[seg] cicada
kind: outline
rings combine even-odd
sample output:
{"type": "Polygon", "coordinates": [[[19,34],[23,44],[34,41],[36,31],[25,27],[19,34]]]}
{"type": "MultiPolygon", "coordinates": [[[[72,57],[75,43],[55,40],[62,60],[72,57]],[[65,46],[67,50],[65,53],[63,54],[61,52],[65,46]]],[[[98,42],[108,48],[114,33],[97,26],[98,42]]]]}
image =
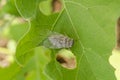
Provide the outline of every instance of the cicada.
{"type": "Polygon", "coordinates": [[[44,46],[52,49],[59,49],[64,48],[68,48],[72,47],[73,43],[74,40],[71,38],[62,34],[58,33],[54,33],[48,36],[48,37],[43,43],[44,46]]]}

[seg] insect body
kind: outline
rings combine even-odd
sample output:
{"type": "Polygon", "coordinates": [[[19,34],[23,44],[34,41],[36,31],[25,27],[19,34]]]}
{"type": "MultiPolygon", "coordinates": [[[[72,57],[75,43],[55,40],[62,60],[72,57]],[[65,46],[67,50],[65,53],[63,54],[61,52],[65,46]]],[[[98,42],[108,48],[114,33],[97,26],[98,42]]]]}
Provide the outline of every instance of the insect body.
{"type": "Polygon", "coordinates": [[[73,43],[73,39],[72,39],[67,36],[65,36],[61,34],[55,33],[57,34],[53,34],[49,36],[48,35],[48,39],[44,41],[44,46],[49,47],[47,48],[57,49],[64,48],[68,48],[72,47],[73,43]]]}

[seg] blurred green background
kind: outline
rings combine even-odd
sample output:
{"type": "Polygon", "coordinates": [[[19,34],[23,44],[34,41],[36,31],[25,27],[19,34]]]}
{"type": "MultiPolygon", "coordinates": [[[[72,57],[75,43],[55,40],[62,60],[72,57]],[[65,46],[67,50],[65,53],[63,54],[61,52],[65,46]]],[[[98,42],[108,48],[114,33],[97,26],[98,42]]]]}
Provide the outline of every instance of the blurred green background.
{"type": "Polygon", "coordinates": [[[14,0],[0,0],[0,79],[3,80],[41,80],[39,79],[46,80],[50,80],[50,78],[45,75],[42,70],[49,60],[48,61],[48,57],[46,57],[47,53],[50,53],[50,51],[43,47],[39,47],[27,53],[35,54],[37,50],[37,53],[41,53],[42,54],[33,55],[33,57],[29,59],[31,60],[25,64],[24,68],[21,66],[20,66],[16,59],[14,57],[16,46],[20,39],[26,34],[29,29],[29,23],[22,18],[18,12],[15,6],[14,0]],[[46,53],[46,55],[43,54],[46,53]]]}
{"type": "MultiPolygon", "coordinates": [[[[32,56],[30,55],[32,54],[34,54],[32,58],[30,58],[30,61],[27,61],[25,66],[24,67],[20,66],[16,59],[14,57],[15,52],[17,44],[22,37],[28,32],[29,28],[29,23],[21,17],[15,6],[14,0],[0,0],[0,80],[41,80],[51,80],[46,74],[45,76],[43,69],[44,71],[45,66],[49,61],[50,58],[48,58],[50,53],[51,52],[47,49],[43,47],[39,47],[27,53],[31,53],[25,56],[32,56]],[[38,53],[42,53],[40,54],[36,54],[36,52],[38,53]]],[[[112,56],[113,63],[111,60],[111,64],[115,65],[117,64],[118,66],[118,71],[117,69],[116,74],[118,78],[118,80],[120,80],[120,64],[118,61],[120,61],[120,55],[119,52],[117,56],[112,56]],[[117,62],[119,63],[115,63],[117,62]]]]}

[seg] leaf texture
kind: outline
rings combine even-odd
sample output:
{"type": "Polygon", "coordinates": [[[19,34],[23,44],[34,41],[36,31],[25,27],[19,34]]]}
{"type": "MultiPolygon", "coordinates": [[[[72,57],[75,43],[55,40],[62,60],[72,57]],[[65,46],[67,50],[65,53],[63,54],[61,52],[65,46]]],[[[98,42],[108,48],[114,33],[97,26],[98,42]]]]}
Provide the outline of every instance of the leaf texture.
{"type": "MultiPolygon", "coordinates": [[[[77,68],[73,70],[66,69],[62,67],[61,66],[56,60],[56,50],[52,50],[51,56],[52,58],[50,62],[46,65],[45,72],[54,80],[116,80],[114,73],[114,70],[109,63],[108,59],[111,54],[113,48],[115,44],[115,32],[114,30],[115,26],[114,26],[117,19],[120,13],[119,4],[118,4],[120,1],[116,0],[115,1],[111,0],[105,0],[107,1],[101,0],[64,0],[63,3],[64,7],[62,11],[58,14],[53,14],[49,16],[46,16],[37,8],[35,16],[37,16],[29,20],[30,25],[30,29],[28,33],[25,35],[23,39],[21,39],[17,47],[16,55],[17,59],[21,61],[20,57],[25,55],[27,51],[28,51],[38,46],[42,45],[42,43],[49,33],[50,32],[57,32],[68,36],[74,39],[74,44],[70,50],[75,54],[77,61],[77,68]]],[[[21,9],[19,6],[27,7],[29,6],[24,5],[21,5],[17,6],[18,9],[22,15],[28,15],[25,11],[23,14],[21,9]]],[[[30,9],[34,9],[34,5],[33,7],[31,6],[32,8],[30,9]]],[[[24,18],[27,16],[23,16],[24,18]]],[[[33,4],[32,1],[31,4],[33,4]]],[[[26,10],[27,11],[29,12],[30,11],[26,10]]]]}

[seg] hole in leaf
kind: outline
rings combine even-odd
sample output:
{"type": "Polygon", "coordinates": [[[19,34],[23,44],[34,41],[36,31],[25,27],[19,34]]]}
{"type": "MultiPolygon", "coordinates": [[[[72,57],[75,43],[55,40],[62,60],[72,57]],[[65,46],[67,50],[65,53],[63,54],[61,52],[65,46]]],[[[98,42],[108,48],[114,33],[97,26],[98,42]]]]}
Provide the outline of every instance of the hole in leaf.
{"type": "Polygon", "coordinates": [[[56,56],[56,60],[60,63],[62,67],[69,69],[75,69],[76,67],[76,58],[74,54],[69,50],[65,49],[61,49],[63,50],[60,50],[56,56]]]}
{"type": "Polygon", "coordinates": [[[51,15],[49,14],[60,12],[62,9],[62,4],[61,0],[46,0],[48,1],[44,1],[40,2],[39,7],[40,11],[44,14],[47,15],[51,15]]]}

